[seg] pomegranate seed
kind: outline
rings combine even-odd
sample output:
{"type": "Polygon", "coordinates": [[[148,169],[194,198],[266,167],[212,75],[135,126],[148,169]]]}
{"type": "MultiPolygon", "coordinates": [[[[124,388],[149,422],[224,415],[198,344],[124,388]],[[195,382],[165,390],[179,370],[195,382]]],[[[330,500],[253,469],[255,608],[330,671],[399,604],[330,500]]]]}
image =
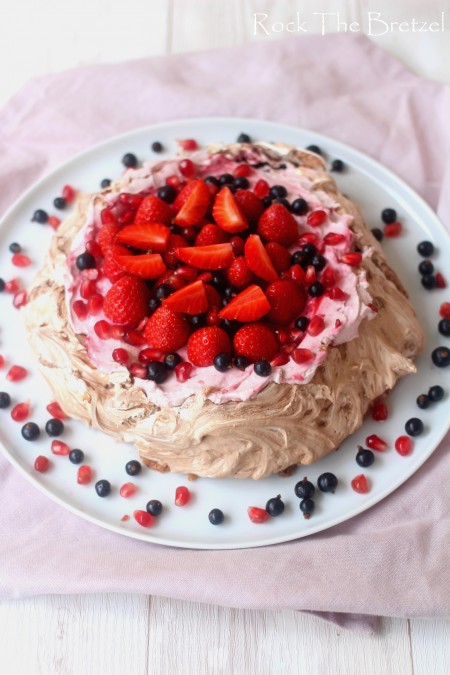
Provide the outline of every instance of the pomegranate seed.
{"type": "Polygon", "coordinates": [[[255,185],[254,190],[254,194],[261,199],[265,197],[269,194],[270,188],[269,184],[265,180],[261,179],[260,178],[255,185]]]}
{"type": "Polygon", "coordinates": [[[51,444],[51,450],[53,454],[60,456],[65,456],[69,455],[70,451],[70,450],[69,446],[65,443],[59,440],[53,440],[51,444]]]}
{"type": "Polygon", "coordinates": [[[103,208],[100,214],[100,217],[102,224],[108,224],[112,223],[116,224],[117,222],[116,216],[114,214],[110,207],[103,208]]]}
{"type": "Polygon", "coordinates": [[[113,325],[115,326],[111,326],[111,337],[114,339],[119,339],[123,338],[125,330],[123,326],[113,325]]]}
{"type": "Polygon", "coordinates": [[[290,335],[288,331],[282,328],[279,328],[274,331],[277,338],[278,342],[280,345],[284,345],[288,343],[289,341],[290,335]]]}
{"type": "Polygon", "coordinates": [[[311,265],[308,265],[305,276],[303,281],[304,285],[309,286],[313,284],[316,280],[317,276],[315,267],[311,265]]]}
{"type": "Polygon", "coordinates": [[[96,280],[83,279],[80,288],[80,294],[83,299],[87,299],[96,293],[96,280]]]}
{"type": "Polygon", "coordinates": [[[102,310],[104,297],[98,293],[91,296],[88,301],[88,310],[89,314],[94,315],[98,314],[102,310]]]}
{"type": "Polygon", "coordinates": [[[151,527],[154,523],[155,518],[151,514],[146,511],[142,510],[135,510],[133,515],[137,523],[143,527],[147,528],[151,527]]]}
{"type": "Polygon", "coordinates": [[[378,313],[379,309],[374,303],[369,303],[368,306],[373,312],[378,313]]]}
{"type": "Polygon", "coordinates": [[[134,346],[142,346],[146,344],[146,341],[143,335],[135,330],[126,330],[123,336],[123,340],[128,344],[134,346]]]}
{"type": "Polygon", "coordinates": [[[441,304],[439,311],[440,316],[443,318],[450,319],[450,303],[446,302],[446,303],[441,304]]]}
{"type": "Polygon", "coordinates": [[[239,236],[233,236],[230,241],[230,243],[233,249],[235,256],[237,256],[241,255],[244,251],[244,247],[245,243],[243,239],[239,236]]]}
{"type": "Polygon", "coordinates": [[[209,283],[211,282],[213,277],[211,273],[209,272],[204,272],[200,274],[197,279],[198,281],[202,281],[204,283],[209,283]]]}
{"type": "Polygon", "coordinates": [[[17,267],[27,267],[31,265],[31,259],[26,255],[17,253],[12,256],[12,264],[17,267]]]}
{"type": "Polygon", "coordinates": [[[291,355],[294,350],[295,350],[296,346],[295,344],[289,344],[281,346],[282,352],[288,355],[291,355]]]}
{"type": "Polygon", "coordinates": [[[3,355],[0,355],[0,368],[2,368],[5,364],[5,359],[3,355]]]}
{"type": "Polygon", "coordinates": [[[121,522],[127,522],[130,518],[130,516],[126,514],[121,517],[121,522]]]}
{"type": "Polygon", "coordinates": [[[335,246],[344,242],[345,240],[345,236],[341,234],[332,232],[330,232],[325,236],[323,240],[324,244],[332,246],[335,246]]]}
{"type": "Polygon", "coordinates": [[[51,402],[46,408],[49,413],[52,417],[60,420],[64,420],[68,419],[67,415],[65,414],[60,405],[58,402],[51,402]]]}
{"type": "Polygon", "coordinates": [[[56,231],[60,225],[62,220],[55,216],[50,216],[47,221],[50,226],[56,231]]]}
{"type": "Polygon", "coordinates": [[[401,436],[396,439],[395,444],[395,448],[400,455],[403,456],[409,455],[412,451],[414,445],[412,439],[408,436],[401,436]]]}
{"type": "Polygon", "coordinates": [[[174,276],[179,276],[184,279],[188,281],[192,281],[196,280],[198,272],[195,268],[186,266],[182,266],[177,268],[174,272],[174,276]]]}
{"type": "Polygon", "coordinates": [[[97,336],[102,340],[106,340],[111,338],[111,326],[108,322],[104,320],[100,320],[94,324],[94,330],[97,336]]]}
{"type": "Polygon", "coordinates": [[[305,278],[305,272],[302,267],[298,264],[293,264],[287,272],[287,277],[299,285],[303,283],[305,278]]]}
{"type": "Polygon", "coordinates": [[[138,357],[139,362],[143,364],[147,364],[152,361],[162,361],[164,358],[164,354],[161,350],[155,349],[148,347],[139,352],[138,357]]]}
{"type": "Polygon", "coordinates": [[[180,506],[184,506],[190,501],[191,495],[190,491],[187,487],[183,486],[176,487],[175,496],[175,505],[180,506]]]}
{"type": "Polygon", "coordinates": [[[247,177],[253,174],[253,169],[247,164],[243,163],[236,168],[233,174],[234,177],[247,177]]]}
{"type": "Polygon", "coordinates": [[[87,269],[82,271],[82,275],[84,279],[93,281],[98,279],[100,275],[99,270],[93,268],[91,269],[87,269]]]}
{"type": "Polygon", "coordinates": [[[335,322],[335,328],[339,328],[342,324],[342,321],[340,319],[336,319],[335,322]]]}
{"type": "Polygon", "coordinates": [[[399,236],[402,230],[402,226],[400,222],[394,222],[386,225],[385,224],[384,230],[383,232],[384,236],[391,237],[393,238],[399,236]]]}
{"type": "Polygon", "coordinates": [[[285,353],[280,353],[272,359],[271,364],[274,368],[275,367],[281,366],[287,364],[290,360],[289,356],[285,353]]]}
{"type": "Polygon", "coordinates": [[[358,252],[354,252],[352,253],[348,253],[343,255],[340,259],[340,261],[351,266],[358,266],[361,264],[362,260],[362,254],[358,252]]]}
{"type": "Polygon", "coordinates": [[[268,512],[264,509],[254,506],[250,506],[247,510],[248,515],[251,521],[258,524],[266,522],[270,517],[268,512]]]}
{"type": "Polygon", "coordinates": [[[95,257],[99,257],[102,256],[102,252],[100,247],[98,243],[94,240],[91,240],[86,243],[86,251],[95,257]]]}
{"type": "Polygon", "coordinates": [[[113,360],[118,363],[122,365],[126,364],[129,359],[129,354],[127,350],[122,348],[118,348],[113,350],[112,355],[113,360]]]}
{"type": "Polygon", "coordinates": [[[308,326],[306,331],[309,335],[313,336],[317,336],[323,331],[325,327],[325,323],[323,317],[316,315],[311,320],[308,326]]]}
{"type": "Polygon", "coordinates": [[[369,492],[370,488],[369,484],[365,475],[361,474],[354,477],[351,482],[351,485],[354,491],[358,493],[364,494],[369,492]]]}
{"type": "Polygon", "coordinates": [[[121,497],[126,498],[132,497],[137,491],[137,487],[134,483],[130,482],[128,482],[121,486],[119,493],[121,497]]]}
{"type": "Polygon", "coordinates": [[[387,451],[388,446],[386,442],[378,436],[374,434],[367,436],[366,441],[365,441],[368,448],[381,452],[387,451]]]}
{"type": "Polygon", "coordinates": [[[194,176],[196,169],[194,163],[189,159],[184,159],[179,162],[178,166],[180,173],[184,176],[189,178],[190,177],[194,176]]]}
{"type": "Polygon", "coordinates": [[[317,227],[324,224],[327,219],[327,213],[323,210],[317,210],[309,213],[306,220],[306,224],[313,227],[317,227]]]}
{"type": "Polygon", "coordinates": [[[436,284],[436,288],[438,288],[442,289],[447,287],[447,284],[445,279],[443,275],[442,274],[438,272],[435,276],[436,284]]]}
{"type": "Polygon", "coordinates": [[[335,275],[333,270],[331,267],[327,267],[323,272],[321,276],[321,282],[324,287],[328,289],[332,287],[335,283],[335,275]]]}
{"type": "Polygon", "coordinates": [[[192,364],[188,362],[182,362],[176,366],[174,370],[176,378],[178,382],[183,383],[190,379],[194,368],[192,364]]]}
{"type": "Polygon", "coordinates": [[[166,178],[166,185],[168,185],[177,189],[180,187],[180,183],[181,181],[179,176],[177,175],[172,175],[166,178]]]}
{"type": "Polygon", "coordinates": [[[338,287],[335,286],[327,291],[327,295],[330,299],[334,300],[343,301],[347,300],[349,297],[349,295],[343,291],[338,287]]]}
{"type": "Polygon", "coordinates": [[[141,364],[137,363],[132,363],[129,367],[129,371],[132,376],[141,379],[148,379],[147,376],[147,370],[145,366],[141,364]]]}
{"type": "Polygon", "coordinates": [[[317,246],[319,240],[318,236],[314,233],[310,232],[306,232],[300,237],[299,241],[299,245],[307,243],[313,244],[313,245],[317,246]]]}
{"type": "Polygon", "coordinates": [[[385,421],[388,417],[388,409],[386,403],[382,401],[377,401],[373,404],[372,411],[372,418],[376,421],[385,421]]]}
{"type": "Polygon", "coordinates": [[[196,140],[192,139],[183,139],[178,141],[179,144],[182,149],[186,151],[193,151],[198,149],[198,144],[196,140]]]}
{"type": "Polygon", "coordinates": [[[40,473],[44,473],[49,469],[50,465],[49,459],[47,457],[40,455],[35,459],[34,466],[35,470],[40,473]]]}
{"type": "Polygon", "coordinates": [[[143,196],[137,194],[121,193],[118,199],[121,204],[133,210],[137,210],[141,204],[143,200],[143,196]]]}
{"type": "Polygon", "coordinates": [[[297,348],[292,353],[292,359],[298,364],[302,364],[310,362],[314,359],[314,354],[311,350],[307,349],[297,348]]]}
{"type": "Polygon", "coordinates": [[[69,205],[75,199],[76,193],[75,189],[70,185],[65,185],[62,190],[62,196],[69,205]]]}
{"type": "Polygon", "coordinates": [[[21,308],[23,306],[27,303],[27,292],[25,291],[20,291],[14,295],[13,302],[13,306],[17,309],[21,308]]]}
{"type": "MultiPolygon", "coordinates": [[[[294,347],[300,343],[304,336],[304,332],[296,329],[290,331],[289,336],[290,341],[294,343],[294,347]]],[[[293,350],[292,348],[291,353],[293,350]]]]}
{"type": "Polygon", "coordinates": [[[208,312],[206,317],[206,321],[207,325],[212,326],[216,326],[220,324],[221,320],[219,316],[220,309],[217,307],[212,307],[208,312]]]}
{"type": "Polygon", "coordinates": [[[27,376],[28,372],[25,368],[17,365],[13,365],[9,370],[6,375],[7,379],[12,382],[17,382],[23,380],[27,376]]]}
{"type": "Polygon", "coordinates": [[[86,303],[81,300],[76,300],[73,304],[73,310],[79,320],[82,321],[87,318],[87,307],[86,303]]]}
{"type": "Polygon", "coordinates": [[[5,282],[5,290],[6,292],[15,294],[16,293],[20,290],[20,281],[16,278],[12,279],[12,280],[5,282]]]}
{"type": "Polygon", "coordinates": [[[17,404],[12,410],[11,415],[12,419],[17,422],[21,422],[27,419],[29,415],[30,411],[30,406],[29,402],[25,402],[17,404]]]}
{"type": "Polygon", "coordinates": [[[132,223],[134,220],[135,215],[135,211],[133,209],[129,209],[120,214],[117,219],[120,224],[124,225],[132,223]]]}
{"type": "Polygon", "coordinates": [[[92,480],[92,468],[88,465],[83,465],[78,468],[77,475],[77,483],[83,485],[89,484],[92,480]]]}

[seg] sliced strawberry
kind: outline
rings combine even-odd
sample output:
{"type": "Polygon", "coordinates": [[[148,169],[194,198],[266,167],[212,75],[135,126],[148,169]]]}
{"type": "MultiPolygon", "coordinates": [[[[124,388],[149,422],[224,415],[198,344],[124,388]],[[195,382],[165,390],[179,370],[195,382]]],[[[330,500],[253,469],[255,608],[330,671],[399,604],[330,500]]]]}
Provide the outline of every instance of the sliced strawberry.
{"type": "Polygon", "coordinates": [[[232,286],[238,289],[242,289],[250,285],[254,277],[248,266],[247,262],[244,256],[240,256],[235,258],[226,271],[227,279],[232,286]]]}
{"type": "Polygon", "coordinates": [[[179,212],[186,202],[191,193],[194,189],[196,184],[196,180],[192,180],[187,183],[183,184],[181,189],[172,205],[175,212],[179,212]]]}
{"type": "Polygon", "coordinates": [[[217,308],[221,306],[222,299],[220,294],[217,289],[212,286],[208,284],[205,284],[205,289],[208,300],[208,304],[210,308],[216,307],[217,308]]]}
{"type": "Polygon", "coordinates": [[[163,259],[168,268],[174,269],[178,265],[179,261],[176,255],[176,249],[179,248],[185,247],[189,245],[185,238],[180,235],[176,234],[170,234],[167,249],[162,255],[163,259]]]}
{"type": "Polygon", "coordinates": [[[135,224],[127,226],[120,231],[117,236],[117,241],[123,244],[127,244],[137,249],[151,251],[159,253],[167,249],[171,232],[169,228],[162,224],[154,223],[148,224],[135,224]]]}
{"type": "Polygon", "coordinates": [[[264,210],[264,206],[262,202],[254,193],[246,189],[244,190],[239,190],[235,193],[234,198],[238,205],[250,224],[256,225],[264,210]]]}
{"type": "Polygon", "coordinates": [[[283,204],[275,203],[266,209],[259,220],[257,231],[260,236],[267,241],[274,241],[284,246],[288,247],[295,243],[299,236],[298,224],[292,215],[283,204]]]}
{"type": "Polygon", "coordinates": [[[113,250],[114,258],[118,265],[128,272],[138,277],[145,279],[155,279],[161,275],[167,270],[160,254],[139,255],[135,256],[129,254],[125,255],[118,254],[113,250]]]}
{"type": "Polygon", "coordinates": [[[178,259],[188,264],[201,269],[212,270],[217,270],[226,268],[232,261],[234,256],[232,247],[230,243],[219,244],[206,246],[182,248],[176,250],[176,254],[178,259]]]}
{"type": "Polygon", "coordinates": [[[129,250],[122,246],[117,245],[115,246],[111,246],[105,251],[104,258],[101,269],[103,275],[113,283],[127,274],[124,268],[116,261],[116,255],[120,255],[129,256],[129,250]]]}
{"type": "Polygon", "coordinates": [[[270,305],[268,300],[261,288],[257,285],[253,284],[240,293],[227,305],[220,311],[219,315],[221,319],[236,320],[242,322],[247,322],[256,321],[266,314],[270,309],[270,305]]]}
{"type": "Polygon", "coordinates": [[[274,323],[281,324],[289,324],[295,319],[299,317],[305,306],[307,298],[303,288],[299,286],[292,281],[286,280],[280,280],[272,283],[267,287],[266,292],[267,297],[270,307],[270,311],[267,316],[268,320],[274,323]]]}
{"type": "Polygon", "coordinates": [[[171,207],[165,202],[159,198],[153,195],[149,195],[143,200],[136,213],[134,220],[135,224],[161,223],[168,226],[171,222],[173,213],[171,207]]]}
{"type": "Polygon", "coordinates": [[[199,224],[204,217],[208,209],[210,197],[210,193],[207,185],[201,180],[196,180],[189,184],[182,192],[189,187],[190,191],[186,201],[178,212],[174,220],[175,223],[183,227],[190,227],[199,224]]]}
{"type": "Polygon", "coordinates": [[[206,223],[202,228],[196,237],[195,242],[195,246],[202,246],[225,243],[227,242],[229,238],[225,232],[214,223],[206,223]]]}
{"type": "Polygon", "coordinates": [[[163,305],[175,312],[182,312],[191,315],[202,313],[207,311],[209,305],[204,283],[201,281],[195,281],[172,294],[163,301],[163,305]]]}
{"type": "Polygon", "coordinates": [[[271,260],[274,267],[279,274],[285,271],[290,267],[291,261],[291,254],[285,247],[280,244],[276,242],[270,242],[266,244],[265,248],[271,260]]]}
{"type": "Polygon", "coordinates": [[[220,190],[215,199],[213,209],[213,215],[216,222],[220,228],[227,232],[235,234],[247,230],[249,226],[246,218],[229,188],[225,186],[220,190]]]}
{"type": "Polygon", "coordinates": [[[245,256],[249,269],[260,278],[266,281],[270,282],[278,279],[278,275],[262,242],[258,235],[250,235],[245,244],[245,256]]]}

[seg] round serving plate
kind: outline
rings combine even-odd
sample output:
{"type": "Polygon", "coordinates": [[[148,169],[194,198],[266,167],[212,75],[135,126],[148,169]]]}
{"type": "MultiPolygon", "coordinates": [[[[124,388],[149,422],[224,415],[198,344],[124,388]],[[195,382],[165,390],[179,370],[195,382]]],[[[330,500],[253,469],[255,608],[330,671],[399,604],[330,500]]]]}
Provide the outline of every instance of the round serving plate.
{"type": "Polygon", "coordinates": [[[370,508],[405,482],[430,456],[449,428],[450,397],[422,412],[415,405],[416,396],[436,384],[450,389],[450,371],[433,366],[429,353],[446,340],[437,331],[439,305],[450,296],[443,290],[424,291],[417,269],[420,258],[415,247],[424,238],[434,242],[436,250],[433,260],[439,270],[450,258],[450,240],[446,230],[426,203],[398,177],[364,154],[330,138],[299,128],[258,120],[231,118],[188,119],[151,126],[117,136],[75,157],[32,186],[3,217],[0,226],[0,276],[5,279],[19,277],[25,286],[29,284],[44,259],[52,234],[51,228],[30,221],[37,207],[53,212],[52,202],[66,183],[83,192],[98,191],[101,178],[117,178],[123,169],[120,159],[127,152],[134,152],[140,160],[167,158],[177,153],[176,139],[195,138],[200,144],[234,142],[241,131],[249,134],[253,140],[281,141],[301,148],[316,143],[326,154],[327,162],[337,157],[345,162],[347,170],[334,176],[341,190],[358,204],[371,227],[381,227],[380,211],[387,206],[395,208],[404,230],[399,238],[382,241],[386,256],[407,289],[426,334],[425,351],[417,361],[418,373],[402,379],[388,397],[390,419],[380,423],[368,418],[361,429],[346,440],[339,450],[311,466],[301,467],[290,477],[275,476],[259,481],[236,479],[198,479],[189,483],[186,476],[158,473],[144,467],[140,475],[132,479],[125,473],[125,463],[139,455],[133,446],[121,443],[72,419],[67,421],[62,439],[72,448],[83,448],[87,462],[94,469],[94,482],[85,486],[76,484],[77,467],[65,457],[52,456],[50,442],[43,429],[49,415],[45,407],[53,398],[27,345],[21,318],[7,293],[0,294],[0,352],[7,361],[0,373],[0,391],[9,391],[13,405],[29,399],[32,407],[30,417],[43,431],[36,442],[25,442],[20,433],[21,425],[10,418],[11,408],[0,411],[0,446],[6,456],[31,483],[58,504],[89,521],[120,534],[163,545],[204,549],[225,549],[264,546],[303,537],[334,526],[370,508]],[[294,489],[296,482],[306,476],[314,483],[324,471],[334,472],[340,481],[335,494],[316,493],[316,511],[308,521],[303,518],[294,489]],[[385,453],[376,453],[375,464],[363,470],[355,462],[356,448],[373,432],[383,437],[390,447],[385,453]],[[414,451],[404,458],[394,450],[394,440],[404,433],[405,421],[414,415],[424,419],[425,432],[414,440],[414,451]],[[283,515],[256,526],[246,514],[248,505],[264,507],[268,499],[280,494],[287,507],[283,515]],[[144,509],[149,499],[160,499],[165,509],[152,528],[144,529],[132,518],[134,509],[144,509]],[[13,267],[8,245],[17,240],[34,263],[24,270],[13,267]],[[174,506],[174,492],[178,485],[187,485],[193,496],[186,507],[174,506]],[[29,376],[14,384],[5,378],[11,364],[19,364],[29,369],[29,376]],[[370,492],[360,495],[351,489],[351,478],[364,472],[370,482],[370,492]],[[112,482],[111,494],[105,499],[98,498],[93,484],[102,477],[112,482]],[[45,474],[36,473],[33,462],[39,453],[51,458],[51,469],[45,474]],[[119,495],[120,485],[132,480],[139,489],[134,496],[126,500],[119,495]],[[218,507],[226,514],[224,524],[215,527],[209,523],[208,512],[218,507]],[[154,154],[149,147],[156,139],[164,145],[164,153],[154,154]]]}

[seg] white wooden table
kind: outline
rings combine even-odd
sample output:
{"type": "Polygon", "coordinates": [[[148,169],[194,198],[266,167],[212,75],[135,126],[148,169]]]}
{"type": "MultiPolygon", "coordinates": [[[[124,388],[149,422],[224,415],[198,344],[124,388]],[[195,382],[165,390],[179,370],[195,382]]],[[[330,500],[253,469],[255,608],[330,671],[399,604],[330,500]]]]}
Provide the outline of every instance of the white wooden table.
{"type": "MultiPolygon", "coordinates": [[[[313,617],[290,611],[278,612],[232,610],[154,597],[123,595],[49,596],[26,600],[0,602],[0,673],[11,675],[89,675],[96,672],[111,675],[164,675],[173,673],[258,675],[286,673],[365,675],[443,675],[450,672],[450,620],[412,620],[384,619],[381,632],[374,637],[347,632],[313,617]]],[[[70,3],[54,0],[23,0],[3,6],[0,24],[0,106],[30,77],[83,64],[227,46],[258,39],[274,39],[284,34],[278,24],[268,37],[261,26],[254,32],[254,13],[269,14],[262,24],[268,26],[296,20],[297,10],[309,24],[310,33],[321,29],[312,12],[340,12],[339,21],[357,22],[368,30],[368,11],[380,12],[384,21],[409,21],[410,32],[389,31],[373,39],[415,71],[428,77],[450,83],[450,33],[412,32],[412,20],[441,22],[441,11],[450,30],[450,0],[402,0],[395,3],[389,0],[226,0],[84,0],[70,3]]],[[[325,27],[328,33],[337,28],[337,16],[330,17],[325,27]]]]}

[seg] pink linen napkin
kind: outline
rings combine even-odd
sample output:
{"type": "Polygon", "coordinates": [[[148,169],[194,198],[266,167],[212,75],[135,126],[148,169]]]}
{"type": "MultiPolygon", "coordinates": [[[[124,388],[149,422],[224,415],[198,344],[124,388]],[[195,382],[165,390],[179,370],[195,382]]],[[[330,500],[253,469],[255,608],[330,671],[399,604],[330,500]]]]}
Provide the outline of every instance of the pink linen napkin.
{"type": "MultiPolygon", "coordinates": [[[[362,150],[399,174],[434,207],[450,228],[450,91],[446,86],[419,79],[363,36],[332,35],[296,38],[211,52],[82,68],[30,81],[0,112],[0,138],[2,161],[0,165],[0,213],[41,175],[75,153],[117,133],[164,120],[198,116],[244,116],[284,122],[320,131],[362,150]]],[[[0,597],[20,597],[49,593],[126,592],[153,594],[241,608],[298,609],[313,612],[347,627],[373,631],[376,616],[429,617],[450,614],[450,493],[447,485],[450,474],[450,435],[414,477],[380,504],[360,516],[324,532],[298,541],[266,548],[223,552],[172,549],[121,537],[79,519],[41,495],[0,456],[0,484],[2,507],[0,514],[0,597]]]]}

